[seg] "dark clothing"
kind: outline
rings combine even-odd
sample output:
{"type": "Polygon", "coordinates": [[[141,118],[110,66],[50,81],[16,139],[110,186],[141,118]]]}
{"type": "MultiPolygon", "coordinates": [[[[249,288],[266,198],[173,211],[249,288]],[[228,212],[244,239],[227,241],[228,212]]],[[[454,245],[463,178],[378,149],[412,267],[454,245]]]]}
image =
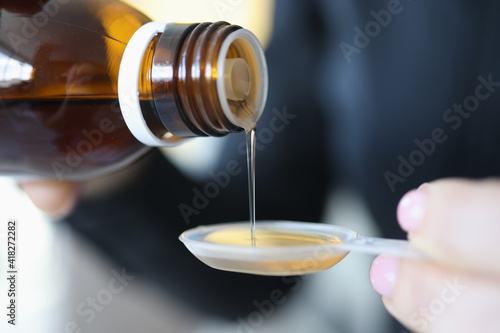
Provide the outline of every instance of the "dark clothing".
{"type": "MultiPolygon", "coordinates": [[[[270,81],[268,105],[258,125],[260,149],[257,154],[257,219],[320,220],[327,191],[338,184],[351,186],[365,199],[385,237],[402,238],[406,235],[396,226],[395,209],[402,194],[424,182],[444,177],[481,177],[498,175],[500,170],[500,132],[496,129],[500,121],[500,60],[500,1],[435,1],[431,0],[403,1],[372,0],[342,1],[323,0],[293,1],[282,0],[277,3],[273,38],[267,53],[270,81]]],[[[248,210],[245,155],[237,149],[244,139],[244,135],[231,135],[216,173],[226,169],[229,160],[236,160],[243,172],[231,178],[229,185],[186,223],[178,207],[183,202],[193,207],[194,187],[203,191],[205,183],[197,184],[185,178],[157,152],[152,153],[148,168],[139,180],[117,194],[94,202],[82,202],[68,221],[119,263],[150,279],[181,299],[202,310],[233,318],[255,309],[252,301],[268,298],[274,288],[285,290],[294,286],[279,278],[261,277],[223,272],[208,268],[191,255],[177,239],[181,232],[196,225],[248,219],[248,210]]]]}

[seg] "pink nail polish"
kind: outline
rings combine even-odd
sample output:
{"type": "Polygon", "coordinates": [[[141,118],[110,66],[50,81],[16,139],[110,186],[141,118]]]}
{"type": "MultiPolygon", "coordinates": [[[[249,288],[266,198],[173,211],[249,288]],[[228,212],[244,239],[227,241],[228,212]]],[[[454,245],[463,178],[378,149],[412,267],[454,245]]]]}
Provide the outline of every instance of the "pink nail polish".
{"type": "Polygon", "coordinates": [[[389,256],[383,255],[376,258],[373,262],[370,268],[370,280],[372,285],[376,292],[377,292],[384,297],[391,298],[393,293],[394,287],[397,277],[399,263],[399,259],[389,256]]]}
{"type": "Polygon", "coordinates": [[[427,195],[425,191],[419,190],[412,190],[403,196],[399,203],[397,210],[397,218],[400,225],[402,229],[408,232],[417,230],[422,221],[424,217],[426,207],[427,195]]]}

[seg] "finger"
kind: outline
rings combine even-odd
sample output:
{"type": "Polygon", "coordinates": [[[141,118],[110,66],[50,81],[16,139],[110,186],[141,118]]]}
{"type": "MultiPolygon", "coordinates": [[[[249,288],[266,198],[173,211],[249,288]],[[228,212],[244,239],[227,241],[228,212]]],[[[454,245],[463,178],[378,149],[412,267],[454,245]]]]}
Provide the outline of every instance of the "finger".
{"type": "Polygon", "coordinates": [[[402,228],[410,233],[408,237],[413,244],[434,259],[467,270],[475,270],[489,272],[500,275],[500,211],[500,181],[496,179],[477,181],[453,179],[434,181],[406,194],[402,199],[398,207],[398,219],[402,228]]]}
{"type": "Polygon", "coordinates": [[[25,182],[20,184],[21,187],[26,193],[31,200],[39,209],[56,218],[62,218],[68,215],[73,209],[77,201],[79,191],[77,183],[69,182],[64,182],[53,180],[38,180],[36,181],[25,182]]]}
{"type": "Polygon", "coordinates": [[[459,333],[480,332],[484,333],[498,332],[500,325],[500,283],[492,279],[476,276],[464,275],[451,268],[438,265],[429,261],[399,260],[395,258],[386,256],[380,256],[374,261],[370,270],[370,276],[374,289],[382,294],[384,304],[389,312],[404,325],[417,332],[434,332],[439,333],[450,332],[459,333]]]}

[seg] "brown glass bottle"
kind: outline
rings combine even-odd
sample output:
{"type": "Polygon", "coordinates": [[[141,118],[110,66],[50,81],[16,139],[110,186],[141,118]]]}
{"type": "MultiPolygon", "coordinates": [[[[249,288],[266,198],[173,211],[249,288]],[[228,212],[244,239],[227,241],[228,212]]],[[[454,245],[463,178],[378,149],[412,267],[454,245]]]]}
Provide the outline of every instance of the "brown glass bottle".
{"type": "Polygon", "coordinates": [[[1,10],[0,24],[0,174],[79,180],[91,178],[126,166],[150,149],[132,127],[143,126],[155,136],[159,145],[172,146],[186,138],[202,136],[220,136],[239,131],[255,122],[261,114],[267,91],[267,74],[262,53],[246,30],[222,22],[195,24],[170,24],[146,41],[147,48],[140,59],[137,92],[129,94],[119,94],[119,73],[128,71],[129,64],[122,63],[125,51],[132,52],[129,41],[149,21],[147,17],[122,2],[111,0],[50,0],[28,15],[1,10]],[[138,97],[140,109],[136,110],[145,121],[145,125],[139,125],[123,111],[129,97],[138,97]]]}

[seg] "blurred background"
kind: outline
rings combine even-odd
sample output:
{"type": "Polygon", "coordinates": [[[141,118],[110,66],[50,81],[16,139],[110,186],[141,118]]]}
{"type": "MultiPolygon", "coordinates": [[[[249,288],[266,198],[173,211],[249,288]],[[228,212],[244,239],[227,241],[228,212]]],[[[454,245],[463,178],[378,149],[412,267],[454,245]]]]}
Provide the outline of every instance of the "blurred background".
{"type": "MultiPolygon", "coordinates": [[[[0,179],[2,209],[0,215],[2,222],[14,217],[19,221],[18,234],[19,242],[18,325],[14,328],[3,320],[0,324],[1,332],[46,333],[74,332],[65,328],[73,322],[77,322],[81,332],[91,333],[110,332],[191,332],[195,333],[238,332],[332,332],[337,333],[388,332],[389,318],[383,307],[379,297],[371,288],[368,275],[369,268],[373,257],[360,254],[350,254],[336,266],[326,271],[307,276],[268,317],[263,316],[262,325],[252,325],[250,330],[240,322],[233,322],[207,316],[175,303],[147,281],[135,277],[121,292],[114,294],[101,312],[95,311],[95,318],[89,323],[84,322],[88,317],[74,315],[82,303],[88,304],[89,298],[103,297],[103,290],[107,290],[110,280],[116,276],[112,273],[123,269],[111,261],[79,235],[74,233],[63,223],[50,220],[35,208],[11,179],[0,179]]],[[[324,216],[325,222],[338,224],[358,231],[363,234],[376,236],[378,232],[369,217],[367,210],[356,196],[349,192],[340,190],[330,196],[328,212],[324,216]]],[[[243,318],[245,322],[260,323],[258,319],[243,318]]],[[[6,291],[5,279],[1,279],[0,290],[6,291]]],[[[2,256],[2,272],[6,272],[5,261],[2,256]]],[[[203,277],[199,276],[199,283],[203,284],[203,277]]],[[[265,300],[255,299],[259,303],[265,300]]]]}
{"type": "MultiPolygon", "coordinates": [[[[306,277],[300,281],[282,304],[276,306],[270,314],[255,307],[256,313],[237,321],[229,321],[205,315],[175,302],[145,279],[133,278],[118,293],[109,293],[110,283],[122,269],[63,223],[49,219],[32,206],[13,180],[3,177],[0,181],[0,222],[13,217],[19,221],[18,234],[19,242],[18,325],[14,328],[1,320],[0,332],[48,333],[85,332],[89,333],[112,332],[191,332],[195,333],[226,332],[330,332],[348,333],[369,332],[388,332],[389,319],[377,294],[371,289],[368,272],[372,257],[352,254],[332,269],[306,277]],[[92,299],[105,300],[105,306],[92,308],[92,299]],[[86,311],[86,316],[76,316],[77,311],[86,311]]],[[[252,30],[266,47],[271,42],[274,8],[272,0],[161,0],[135,0],[127,2],[159,21],[194,22],[224,20],[252,30]]],[[[349,227],[363,234],[374,236],[379,234],[361,200],[348,190],[340,189],[329,195],[328,208],[322,221],[349,227]]],[[[165,151],[169,158],[189,176],[202,178],[215,163],[220,142],[216,139],[192,141],[178,148],[165,151]]],[[[2,277],[0,284],[3,300],[6,282],[2,277]]],[[[5,254],[1,252],[2,272],[5,272],[5,254]]],[[[3,226],[0,235],[2,243],[6,240],[3,226]]],[[[203,284],[203,276],[199,276],[199,283],[203,284]]]]}

